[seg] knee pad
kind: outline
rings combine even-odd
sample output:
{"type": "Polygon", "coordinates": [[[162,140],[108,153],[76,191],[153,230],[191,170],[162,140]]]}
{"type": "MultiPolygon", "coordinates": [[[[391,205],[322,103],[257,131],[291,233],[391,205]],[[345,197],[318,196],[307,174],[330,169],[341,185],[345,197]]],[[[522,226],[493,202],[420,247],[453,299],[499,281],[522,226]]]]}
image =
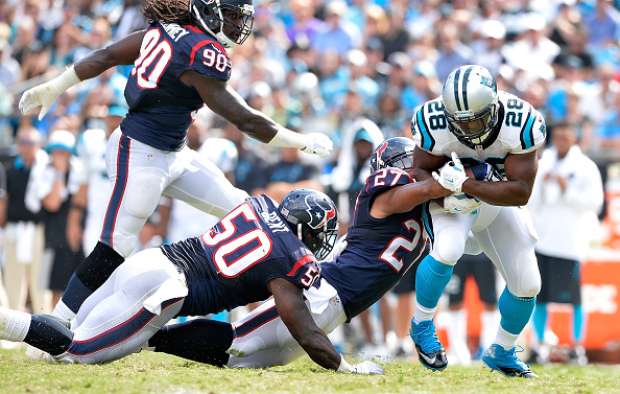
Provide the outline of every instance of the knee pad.
{"type": "Polygon", "coordinates": [[[456,228],[448,228],[435,235],[435,239],[433,244],[433,248],[431,252],[431,256],[442,263],[450,265],[455,265],[465,252],[466,239],[467,235],[462,233],[456,228]]]}
{"type": "Polygon", "coordinates": [[[512,262],[512,269],[507,272],[507,277],[505,279],[507,287],[512,294],[521,298],[531,298],[537,296],[541,289],[541,278],[536,258],[532,248],[532,252],[525,255],[515,256],[516,261],[512,262]]]}

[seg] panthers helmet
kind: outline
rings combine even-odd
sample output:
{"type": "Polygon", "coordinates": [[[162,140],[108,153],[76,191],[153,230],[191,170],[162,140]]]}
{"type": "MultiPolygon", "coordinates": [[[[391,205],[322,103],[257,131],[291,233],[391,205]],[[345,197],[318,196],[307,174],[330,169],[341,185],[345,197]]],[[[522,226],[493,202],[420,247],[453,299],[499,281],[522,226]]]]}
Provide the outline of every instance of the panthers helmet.
{"type": "Polygon", "coordinates": [[[309,189],[296,189],[286,195],[279,207],[279,212],[289,224],[298,237],[315,256],[319,260],[323,259],[329,255],[333,248],[338,234],[338,223],[337,210],[335,205],[329,197],[323,193],[309,189]]]}
{"type": "Polygon", "coordinates": [[[496,125],[498,120],[499,105],[496,82],[494,78],[486,68],[475,65],[466,65],[458,68],[450,73],[443,86],[442,99],[449,129],[456,137],[463,141],[476,145],[481,145],[496,125]]]}
{"type": "Polygon", "coordinates": [[[252,0],[190,0],[190,17],[193,24],[216,37],[219,42],[225,47],[230,48],[241,44],[249,37],[252,32],[254,17],[254,8],[252,4],[252,0]]]}
{"type": "Polygon", "coordinates": [[[405,170],[409,169],[413,167],[413,152],[416,144],[411,139],[404,137],[392,137],[382,142],[371,157],[370,164],[371,169],[373,172],[388,167],[396,167],[405,170]]]}

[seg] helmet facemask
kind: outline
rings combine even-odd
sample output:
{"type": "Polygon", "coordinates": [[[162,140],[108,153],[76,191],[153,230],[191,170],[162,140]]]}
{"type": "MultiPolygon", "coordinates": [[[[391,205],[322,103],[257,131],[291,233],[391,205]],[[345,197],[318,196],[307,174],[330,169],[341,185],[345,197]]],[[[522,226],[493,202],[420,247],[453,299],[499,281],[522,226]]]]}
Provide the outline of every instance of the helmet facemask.
{"type": "Polygon", "coordinates": [[[474,145],[482,145],[493,129],[496,125],[498,120],[498,103],[494,102],[482,111],[475,114],[451,114],[445,111],[445,114],[448,121],[450,131],[458,138],[474,145]]]}
{"type": "Polygon", "coordinates": [[[232,48],[236,45],[241,45],[251,35],[254,21],[254,8],[251,4],[235,5],[225,3],[223,5],[221,0],[192,0],[190,13],[193,20],[205,31],[215,36],[222,45],[228,48],[232,48]]]}
{"type": "Polygon", "coordinates": [[[315,256],[317,260],[324,260],[332,251],[338,236],[338,229],[337,228],[328,229],[328,222],[321,228],[315,230],[306,225],[299,223],[297,229],[298,237],[315,256]]]}

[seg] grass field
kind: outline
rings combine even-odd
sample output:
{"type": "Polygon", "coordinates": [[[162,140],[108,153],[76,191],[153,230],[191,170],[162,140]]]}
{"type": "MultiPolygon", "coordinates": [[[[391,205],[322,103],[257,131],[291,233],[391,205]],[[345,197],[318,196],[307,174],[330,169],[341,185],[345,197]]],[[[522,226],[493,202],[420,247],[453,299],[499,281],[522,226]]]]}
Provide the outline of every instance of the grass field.
{"type": "Polygon", "coordinates": [[[288,366],[262,370],[230,370],[214,368],[168,356],[151,353],[141,353],[111,364],[99,366],[51,364],[27,359],[21,350],[4,351],[0,352],[0,393],[165,393],[253,393],[266,394],[286,392],[320,394],[349,392],[358,393],[483,393],[620,393],[620,367],[600,366],[577,367],[571,366],[553,366],[536,368],[540,378],[535,380],[507,379],[480,366],[466,367],[452,367],[441,373],[433,373],[423,369],[418,363],[394,362],[385,364],[386,376],[359,376],[338,374],[321,369],[305,358],[288,366]]]}

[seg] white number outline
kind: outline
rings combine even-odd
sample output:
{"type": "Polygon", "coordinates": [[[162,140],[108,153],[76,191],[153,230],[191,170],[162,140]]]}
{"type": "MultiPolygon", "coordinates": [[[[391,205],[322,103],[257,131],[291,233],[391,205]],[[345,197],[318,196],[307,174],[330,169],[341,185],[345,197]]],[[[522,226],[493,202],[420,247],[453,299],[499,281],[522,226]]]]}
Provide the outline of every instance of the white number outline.
{"type": "Polygon", "coordinates": [[[139,58],[134,62],[134,67],[131,72],[131,76],[136,76],[137,85],[142,89],[156,89],[165,71],[172,59],[173,50],[171,44],[166,40],[159,42],[161,35],[158,29],[148,30],[142,41],[139,58]],[[155,66],[146,78],[145,75],[147,68],[151,66],[156,60],[155,66]]]}
{"type": "Polygon", "coordinates": [[[401,177],[405,175],[405,173],[403,170],[396,168],[386,168],[377,172],[374,178],[374,187],[381,186],[385,186],[385,179],[389,172],[396,175],[392,181],[389,186],[393,186],[397,184],[401,177]]]}
{"type": "Polygon", "coordinates": [[[226,278],[234,278],[240,275],[262,261],[271,253],[273,245],[270,238],[266,232],[259,227],[227,242],[226,241],[236,233],[237,229],[233,221],[237,217],[241,216],[248,222],[258,222],[258,219],[254,211],[247,202],[237,207],[222,219],[219,224],[224,230],[219,233],[206,233],[201,236],[202,241],[208,246],[216,248],[212,255],[212,259],[219,274],[226,278]],[[245,246],[254,241],[258,241],[258,245],[235,260],[231,262],[226,260],[226,256],[232,254],[240,248],[245,246]]]}
{"type": "Polygon", "coordinates": [[[202,62],[206,67],[211,67],[215,66],[216,70],[223,72],[225,71],[227,64],[227,59],[226,55],[222,54],[223,53],[217,52],[211,48],[205,48],[203,52],[203,58],[206,59],[202,62]]]}
{"type": "Polygon", "coordinates": [[[419,222],[410,218],[402,224],[407,230],[413,232],[413,238],[409,240],[401,236],[398,236],[391,240],[387,247],[383,251],[380,256],[380,259],[386,263],[397,273],[403,268],[404,264],[403,260],[396,257],[396,254],[399,249],[404,249],[408,252],[412,252],[420,240],[422,233],[421,226],[419,222]]]}

